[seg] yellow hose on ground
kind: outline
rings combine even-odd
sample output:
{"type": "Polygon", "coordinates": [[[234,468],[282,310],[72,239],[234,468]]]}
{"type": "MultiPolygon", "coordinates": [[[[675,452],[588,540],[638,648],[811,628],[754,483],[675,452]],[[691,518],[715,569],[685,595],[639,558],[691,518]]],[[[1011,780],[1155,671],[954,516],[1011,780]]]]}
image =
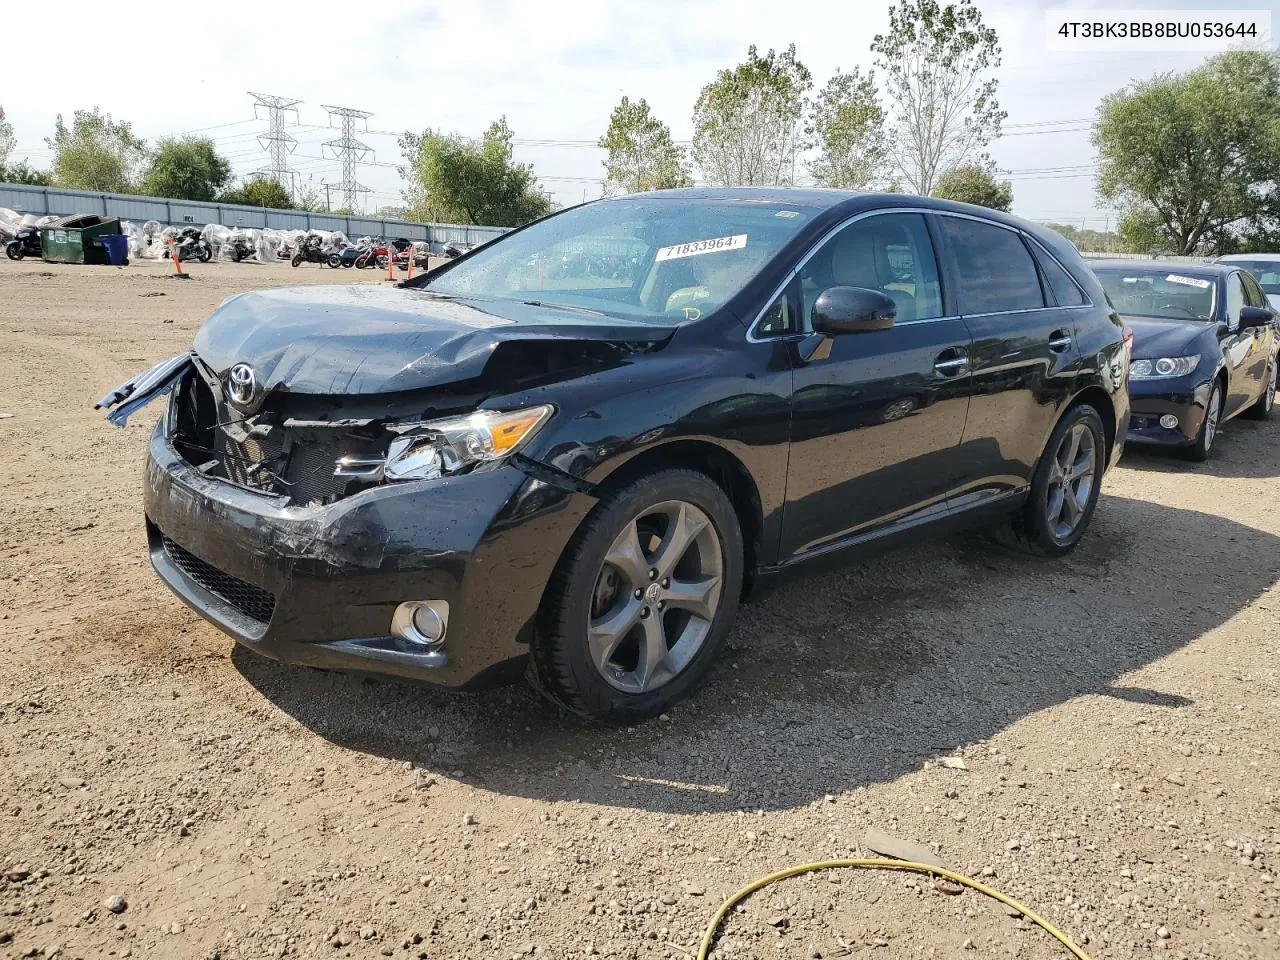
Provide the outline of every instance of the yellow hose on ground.
{"type": "Polygon", "coordinates": [[[697,960],[706,960],[710,957],[718,929],[726,916],[735,905],[767,885],[795,876],[826,869],[847,868],[879,869],[921,873],[943,878],[997,900],[1018,911],[1062,943],[1077,960],[1091,960],[1080,947],[1050,922],[1013,898],[974,879],[937,866],[916,862],[887,859],[844,859],[817,862],[791,867],[765,876],[740,889],[722,904],[707,927],[697,955],[697,960]]]}

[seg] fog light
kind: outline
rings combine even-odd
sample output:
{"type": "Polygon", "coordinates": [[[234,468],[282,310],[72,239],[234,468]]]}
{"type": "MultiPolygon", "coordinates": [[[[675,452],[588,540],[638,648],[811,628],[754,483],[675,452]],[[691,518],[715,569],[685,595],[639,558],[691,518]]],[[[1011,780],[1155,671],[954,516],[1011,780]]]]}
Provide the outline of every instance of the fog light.
{"type": "Polygon", "coordinates": [[[1159,422],[1161,426],[1167,429],[1176,429],[1179,425],[1178,418],[1174,415],[1171,414],[1161,415],[1159,422]]]}
{"type": "Polygon", "coordinates": [[[449,612],[449,604],[445,601],[432,600],[407,602],[399,605],[394,613],[391,625],[391,634],[417,645],[434,648],[442,643],[446,635],[449,612]]]}

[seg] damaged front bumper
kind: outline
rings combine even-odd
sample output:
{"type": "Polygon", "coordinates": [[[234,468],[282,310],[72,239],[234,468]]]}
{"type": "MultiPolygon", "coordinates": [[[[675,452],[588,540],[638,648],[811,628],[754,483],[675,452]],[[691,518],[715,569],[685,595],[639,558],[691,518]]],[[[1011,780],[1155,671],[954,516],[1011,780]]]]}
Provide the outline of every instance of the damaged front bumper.
{"type": "Polygon", "coordinates": [[[505,679],[523,668],[541,595],[565,544],[594,501],[589,495],[537,479],[511,463],[486,472],[372,488],[327,505],[300,506],[205,474],[182,458],[166,436],[163,419],[151,439],[146,469],[144,503],[152,563],[158,574],[186,603],[239,642],[271,658],[295,664],[389,674],[457,688],[475,687],[505,679]],[[391,634],[392,619],[400,603],[445,600],[451,613],[442,645],[430,651],[391,634]]]}

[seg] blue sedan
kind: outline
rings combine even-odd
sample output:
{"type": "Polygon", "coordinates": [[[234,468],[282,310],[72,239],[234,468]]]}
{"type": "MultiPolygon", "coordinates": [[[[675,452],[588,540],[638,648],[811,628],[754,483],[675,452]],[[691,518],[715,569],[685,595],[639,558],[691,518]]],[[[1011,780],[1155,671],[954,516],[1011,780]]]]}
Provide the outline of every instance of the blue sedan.
{"type": "Polygon", "coordinates": [[[1090,263],[1115,309],[1135,335],[1129,377],[1132,412],[1127,442],[1177,447],[1190,459],[1200,461],[1209,458],[1220,424],[1238,415],[1261,419],[1269,417],[1274,404],[1277,376],[1277,318],[1256,279],[1248,272],[1230,264],[1195,264],[1165,261],[1122,260],[1090,263]]]}

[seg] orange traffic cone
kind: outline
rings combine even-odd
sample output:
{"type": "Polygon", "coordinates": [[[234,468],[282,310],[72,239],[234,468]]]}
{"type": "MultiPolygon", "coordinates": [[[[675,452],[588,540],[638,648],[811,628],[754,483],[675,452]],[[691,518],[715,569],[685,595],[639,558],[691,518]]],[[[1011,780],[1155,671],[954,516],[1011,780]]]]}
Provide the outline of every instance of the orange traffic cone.
{"type": "Polygon", "coordinates": [[[179,255],[177,249],[176,245],[171,238],[168,242],[169,254],[175,268],[175,272],[174,276],[184,279],[188,279],[189,275],[183,272],[179,255]]]}

